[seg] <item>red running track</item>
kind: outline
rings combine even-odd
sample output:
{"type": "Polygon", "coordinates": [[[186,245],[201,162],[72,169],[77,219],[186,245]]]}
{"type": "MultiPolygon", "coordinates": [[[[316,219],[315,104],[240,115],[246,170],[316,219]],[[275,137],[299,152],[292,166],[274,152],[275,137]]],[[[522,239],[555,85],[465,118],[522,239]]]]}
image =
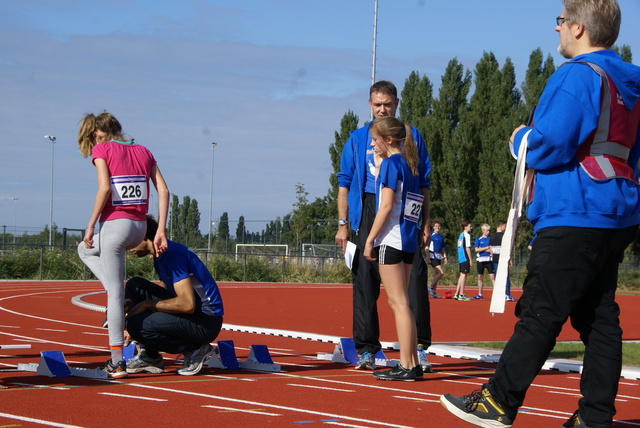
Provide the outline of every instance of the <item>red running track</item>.
{"type": "MultiPolygon", "coordinates": [[[[93,368],[108,358],[106,330],[99,327],[104,315],[71,304],[73,296],[102,290],[98,282],[26,282],[0,281],[0,345],[30,344],[32,349],[0,349],[0,398],[0,426],[34,427],[43,425],[64,427],[147,426],[219,425],[224,427],[265,426],[297,426],[301,423],[350,427],[378,427],[467,426],[449,414],[438,402],[438,397],[445,392],[461,395],[479,387],[493,372],[495,365],[431,355],[430,360],[438,372],[426,375],[424,381],[411,383],[378,381],[368,372],[357,371],[348,366],[315,359],[318,352],[333,352],[333,344],[272,336],[223,331],[218,340],[234,340],[239,360],[246,359],[251,344],[267,344],[275,363],[281,365],[283,373],[262,373],[204,368],[200,375],[189,377],[175,375],[174,370],[181,365],[174,355],[165,355],[168,371],[158,375],[138,374],[116,381],[76,378],[50,378],[15,370],[18,363],[37,363],[41,351],[62,350],[71,366],[93,368]]],[[[351,288],[346,285],[221,283],[226,310],[225,323],[349,337],[351,328],[351,288]]],[[[513,304],[509,304],[506,314],[490,316],[488,298],[483,301],[460,302],[451,300],[431,300],[433,342],[502,341],[509,337],[514,323],[513,304]]],[[[559,426],[574,412],[579,394],[578,374],[543,371],[535,380],[515,425],[519,427],[559,426]]],[[[640,381],[622,379],[617,402],[616,427],[640,426],[640,381]]],[[[640,296],[621,293],[622,322],[625,340],[640,340],[640,325],[636,309],[640,296]]],[[[395,341],[393,319],[382,292],[380,303],[382,341],[395,341]]],[[[560,340],[577,340],[577,334],[567,325],[560,340]]],[[[94,295],[85,300],[104,305],[105,295],[94,295]]],[[[386,356],[398,358],[393,351],[386,356]]]]}

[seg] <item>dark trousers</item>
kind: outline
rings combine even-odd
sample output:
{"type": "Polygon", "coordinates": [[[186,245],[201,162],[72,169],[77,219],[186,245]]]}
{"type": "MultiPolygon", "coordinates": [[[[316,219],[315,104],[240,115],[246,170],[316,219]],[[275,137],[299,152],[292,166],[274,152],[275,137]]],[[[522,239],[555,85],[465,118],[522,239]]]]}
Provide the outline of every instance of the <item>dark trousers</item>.
{"type": "MultiPolygon", "coordinates": [[[[352,266],[353,298],[353,336],[358,353],[367,352],[376,353],[381,349],[377,302],[380,292],[380,279],[377,262],[371,262],[365,259],[363,255],[364,246],[375,217],[375,194],[365,194],[363,205],[362,216],[358,233],[354,234],[353,241],[357,247],[352,266]]],[[[418,342],[426,348],[431,345],[430,304],[428,294],[427,276],[428,268],[422,257],[421,251],[415,253],[408,289],[410,308],[416,321],[418,342]]]]}
{"type": "Polygon", "coordinates": [[[570,316],[572,326],[578,331],[586,349],[580,386],[583,397],[579,401],[580,414],[590,427],[610,427],[615,410],[614,402],[617,392],[621,368],[622,331],[619,325],[619,308],[615,300],[619,264],[622,260],[624,250],[635,237],[637,230],[635,226],[624,229],[604,229],[557,227],[542,229],[537,235],[527,267],[528,272],[523,289],[523,294],[516,306],[516,315],[519,319],[501,357],[495,373],[486,385],[491,393],[504,407],[510,417],[514,418],[525,397],[526,392],[548,357],[565,322],[570,316]]]}
{"type": "MultiPolygon", "coordinates": [[[[155,357],[158,352],[166,352],[176,354],[192,351],[204,344],[210,343],[216,339],[222,327],[222,317],[209,316],[197,311],[193,314],[173,314],[157,311],[147,311],[129,318],[126,322],[126,328],[132,338],[142,345],[151,357],[155,357]]],[[[165,300],[175,297],[166,289],[143,278],[135,277],[126,282],[125,299],[131,299],[134,305],[146,300],[165,300]]]]}

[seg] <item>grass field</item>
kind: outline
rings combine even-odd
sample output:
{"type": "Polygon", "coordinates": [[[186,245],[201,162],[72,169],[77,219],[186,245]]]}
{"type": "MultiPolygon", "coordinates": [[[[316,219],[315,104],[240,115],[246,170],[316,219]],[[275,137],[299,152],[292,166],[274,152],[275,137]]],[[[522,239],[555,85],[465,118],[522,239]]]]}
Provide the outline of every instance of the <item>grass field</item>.
{"type": "MultiPolygon", "coordinates": [[[[585,348],[583,344],[579,342],[558,342],[550,355],[551,357],[578,360],[582,360],[584,356],[584,352],[585,348]]],[[[623,350],[622,363],[626,366],[631,366],[640,367],[640,343],[623,343],[623,350]]],[[[507,342],[477,342],[469,344],[471,346],[499,350],[503,350],[507,342]]]]}

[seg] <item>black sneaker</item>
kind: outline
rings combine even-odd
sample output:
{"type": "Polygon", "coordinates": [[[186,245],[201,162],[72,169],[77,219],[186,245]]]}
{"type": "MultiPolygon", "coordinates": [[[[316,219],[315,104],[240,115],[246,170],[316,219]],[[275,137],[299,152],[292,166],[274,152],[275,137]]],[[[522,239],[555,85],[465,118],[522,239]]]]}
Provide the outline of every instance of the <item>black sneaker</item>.
{"type": "Polygon", "coordinates": [[[420,371],[420,375],[422,375],[422,369],[417,366],[410,369],[405,369],[400,363],[398,365],[389,370],[383,371],[378,371],[373,373],[373,376],[381,380],[413,381],[417,379],[423,377],[418,375],[418,370],[420,371]]]}
{"type": "Polygon", "coordinates": [[[449,412],[463,420],[478,426],[487,427],[511,427],[513,421],[507,417],[503,409],[492,396],[487,388],[483,388],[468,395],[460,397],[456,397],[449,394],[445,394],[440,397],[440,402],[449,412]]]}
{"type": "Polygon", "coordinates": [[[113,363],[111,357],[109,360],[98,367],[99,370],[105,371],[110,378],[119,378],[127,376],[126,361],[122,360],[117,363],[113,363]]]}
{"type": "Polygon", "coordinates": [[[569,420],[564,424],[563,423],[563,428],[569,428],[576,427],[585,428],[589,428],[588,426],[579,414],[579,410],[576,410],[569,420]]]}

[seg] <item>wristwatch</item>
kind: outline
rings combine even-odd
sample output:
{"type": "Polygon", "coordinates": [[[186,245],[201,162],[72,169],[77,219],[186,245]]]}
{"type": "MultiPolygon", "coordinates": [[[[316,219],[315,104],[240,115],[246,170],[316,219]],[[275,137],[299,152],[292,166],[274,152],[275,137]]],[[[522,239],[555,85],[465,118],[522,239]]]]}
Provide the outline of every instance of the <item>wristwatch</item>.
{"type": "Polygon", "coordinates": [[[338,226],[344,226],[348,224],[348,221],[345,219],[339,219],[338,222],[338,226]]]}

